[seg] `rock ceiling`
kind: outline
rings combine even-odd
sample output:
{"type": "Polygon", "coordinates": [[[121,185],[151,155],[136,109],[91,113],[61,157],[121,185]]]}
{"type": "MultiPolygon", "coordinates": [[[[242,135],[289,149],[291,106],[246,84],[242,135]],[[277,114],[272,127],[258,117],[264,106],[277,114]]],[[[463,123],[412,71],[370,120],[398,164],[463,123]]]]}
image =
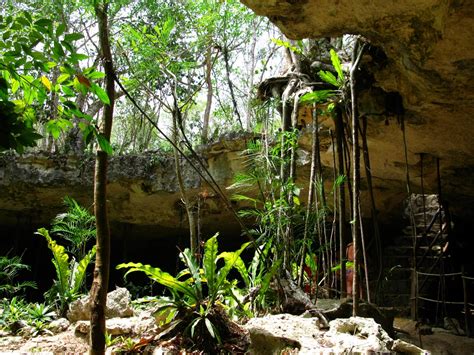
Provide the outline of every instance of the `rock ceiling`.
{"type": "MultiPolygon", "coordinates": [[[[308,0],[304,1],[256,0],[241,0],[257,14],[267,16],[291,39],[314,38],[357,34],[363,36],[385,53],[387,60],[383,65],[373,64],[371,69],[375,78],[375,86],[387,92],[397,92],[402,96],[405,114],[410,171],[415,191],[420,189],[420,153],[424,153],[424,176],[428,191],[436,193],[436,158],[440,159],[442,188],[446,198],[466,213],[472,213],[474,197],[474,6],[473,1],[453,0],[399,0],[395,1],[377,0],[308,0]]],[[[381,187],[391,181],[405,181],[403,143],[401,130],[397,125],[374,119],[369,124],[369,147],[371,155],[373,174],[381,187]]]]}

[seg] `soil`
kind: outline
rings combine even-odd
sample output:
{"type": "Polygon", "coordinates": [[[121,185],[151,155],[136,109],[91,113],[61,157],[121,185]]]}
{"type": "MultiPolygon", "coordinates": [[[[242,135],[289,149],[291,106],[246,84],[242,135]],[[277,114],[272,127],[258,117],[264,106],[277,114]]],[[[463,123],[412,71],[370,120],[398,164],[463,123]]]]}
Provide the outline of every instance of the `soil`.
{"type": "Polygon", "coordinates": [[[421,335],[421,346],[417,328],[416,326],[416,322],[410,319],[402,318],[395,318],[394,323],[394,328],[401,329],[409,334],[398,332],[397,334],[399,338],[405,341],[421,347],[424,349],[429,351],[434,355],[453,355],[474,354],[474,338],[469,338],[465,336],[454,335],[445,331],[441,331],[433,330],[433,334],[425,335],[421,335]]]}

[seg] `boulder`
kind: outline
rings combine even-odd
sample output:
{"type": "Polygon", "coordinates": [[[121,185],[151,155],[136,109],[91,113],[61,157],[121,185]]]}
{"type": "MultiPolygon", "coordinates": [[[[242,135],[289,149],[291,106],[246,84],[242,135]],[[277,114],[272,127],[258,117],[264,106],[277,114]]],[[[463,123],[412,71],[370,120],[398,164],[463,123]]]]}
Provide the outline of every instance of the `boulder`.
{"type": "MultiPolygon", "coordinates": [[[[121,335],[138,335],[142,336],[154,327],[155,323],[154,319],[151,317],[145,317],[116,318],[106,319],[106,330],[108,334],[116,336],[121,335]]],[[[81,320],[76,323],[75,332],[83,334],[88,334],[90,330],[90,322],[81,320]]]]}
{"type": "Polygon", "coordinates": [[[288,349],[299,349],[300,354],[313,354],[323,348],[319,341],[321,333],[319,326],[319,320],[316,318],[305,318],[289,314],[281,314],[277,315],[271,315],[259,318],[253,318],[244,326],[249,332],[251,340],[251,345],[249,350],[250,354],[260,355],[269,354],[279,354],[288,349]]]}
{"type": "Polygon", "coordinates": [[[393,342],[393,344],[390,350],[398,353],[407,354],[428,354],[428,352],[414,345],[399,339],[398,339],[393,342]]]}
{"type": "Polygon", "coordinates": [[[59,319],[52,321],[48,326],[49,330],[55,334],[62,332],[67,330],[70,324],[70,322],[65,318],[59,318],[59,319]]]}
{"type": "Polygon", "coordinates": [[[336,353],[349,352],[361,353],[384,352],[389,352],[393,344],[393,339],[384,331],[382,327],[371,318],[355,317],[349,317],[351,318],[337,319],[330,321],[330,330],[323,336],[326,340],[333,344],[332,348],[336,353]]]}
{"type": "MultiPolygon", "coordinates": [[[[376,323],[380,324],[385,331],[391,336],[395,336],[393,326],[394,316],[395,312],[393,310],[377,307],[376,305],[363,302],[359,303],[359,316],[367,318],[373,318],[376,323]]],[[[347,318],[351,316],[353,311],[352,302],[351,300],[346,300],[342,302],[338,300],[318,300],[317,306],[325,309],[322,312],[330,321],[338,318],[347,318]]]]}
{"type": "Polygon", "coordinates": [[[256,355],[290,353],[306,354],[327,353],[357,353],[361,354],[398,352],[405,353],[428,353],[413,345],[400,340],[394,341],[381,326],[371,318],[354,317],[332,320],[329,324],[329,331],[324,330],[324,324],[321,324],[318,318],[307,318],[286,314],[280,314],[251,319],[245,326],[250,335],[251,343],[249,354],[256,355]]]}
{"type": "MultiPolygon", "coordinates": [[[[133,316],[133,310],[131,306],[131,296],[129,291],[125,288],[118,288],[107,295],[107,303],[105,313],[106,318],[125,317],[129,317],[133,316]]],[[[70,322],[75,322],[81,320],[89,320],[90,318],[91,307],[92,303],[89,295],[86,295],[75,301],[70,304],[69,309],[67,313],[67,317],[70,322]]]]}

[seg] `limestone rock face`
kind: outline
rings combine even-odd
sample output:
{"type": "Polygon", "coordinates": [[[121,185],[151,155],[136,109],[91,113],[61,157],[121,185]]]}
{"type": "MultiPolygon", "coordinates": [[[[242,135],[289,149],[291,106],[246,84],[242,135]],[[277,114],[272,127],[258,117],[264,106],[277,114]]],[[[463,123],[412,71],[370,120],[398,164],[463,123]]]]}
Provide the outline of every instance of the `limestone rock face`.
{"type": "MultiPolygon", "coordinates": [[[[129,292],[126,288],[119,288],[107,294],[107,303],[105,313],[106,318],[125,317],[129,317],[133,316],[133,310],[131,307],[131,296],[129,292]]],[[[80,320],[90,320],[91,304],[92,304],[89,294],[71,303],[67,313],[67,317],[70,322],[76,322],[80,320]]]]}
{"type": "Polygon", "coordinates": [[[358,34],[368,39],[378,52],[365,55],[362,62],[374,79],[372,87],[360,96],[360,112],[367,117],[370,155],[375,183],[384,188],[394,188],[386,183],[404,180],[404,161],[402,133],[394,115],[387,114],[387,105],[394,92],[402,98],[408,150],[408,161],[413,184],[418,190],[421,160],[419,153],[425,153],[424,165],[427,191],[433,194],[436,190],[436,158],[440,158],[442,185],[447,198],[465,206],[471,205],[474,194],[474,144],[472,138],[474,130],[474,86],[472,78],[474,67],[474,7],[471,1],[421,0],[403,0],[395,1],[373,0],[336,1],[332,0],[310,0],[300,1],[278,0],[241,0],[257,14],[269,17],[288,37],[293,39],[326,37],[347,34],[358,34]],[[389,94],[385,100],[376,98],[382,92],[389,94]]]}
{"type": "Polygon", "coordinates": [[[335,319],[329,323],[330,327],[328,331],[320,329],[317,318],[307,318],[286,314],[264,316],[260,318],[253,318],[244,326],[250,332],[251,346],[249,353],[255,355],[289,353],[307,354],[332,353],[354,353],[367,354],[396,351],[401,351],[405,353],[426,353],[424,350],[400,340],[395,341],[371,318],[355,317],[335,319]]]}

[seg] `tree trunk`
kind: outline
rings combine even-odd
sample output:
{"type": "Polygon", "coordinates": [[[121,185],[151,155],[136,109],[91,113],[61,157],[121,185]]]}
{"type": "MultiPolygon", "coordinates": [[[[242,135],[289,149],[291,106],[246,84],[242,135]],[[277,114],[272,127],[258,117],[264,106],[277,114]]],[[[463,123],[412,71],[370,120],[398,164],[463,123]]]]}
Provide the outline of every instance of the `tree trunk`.
{"type": "Polygon", "coordinates": [[[207,86],[207,98],[206,105],[203,117],[203,125],[201,139],[203,144],[206,144],[208,140],[208,135],[210,118],[211,108],[212,106],[213,90],[211,73],[212,71],[212,48],[210,45],[206,54],[205,77],[206,82],[207,86]]]}
{"type": "Polygon", "coordinates": [[[241,129],[243,130],[244,128],[238,108],[236,97],[234,92],[234,88],[230,75],[231,67],[230,69],[229,56],[228,50],[227,45],[227,43],[223,50],[223,56],[224,60],[227,83],[228,85],[232,103],[233,105],[233,110],[241,129]]]}
{"type": "MultiPolygon", "coordinates": [[[[343,181],[338,187],[339,191],[338,196],[339,236],[339,242],[340,248],[339,257],[341,265],[340,274],[340,279],[341,283],[340,287],[341,291],[341,299],[347,297],[346,280],[346,257],[345,253],[348,242],[346,227],[346,210],[345,187],[343,181]]],[[[338,175],[340,176],[345,175],[344,156],[344,137],[343,116],[340,108],[338,108],[336,114],[335,126],[336,132],[336,136],[338,168],[338,175]]]]}
{"type": "Polygon", "coordinates": [[[354,49],[350,74],[350,78],[352,126],[352,140],[353,150],[352,154],[353,166],[353,185],[352,183],[353,207],[352,234],[354,254],[353,275],[353,316],[357,316],[359,311],[359,290],[360,286],[359,273],[359,258],[360,226],[359,214],[360,192],[360,160],[359,137],[359,129],[357,100],[356,87],[356,79],[355,77],[364,47],[360,48],[359,42],[357,39],[354,49]]]}
{"type": "MultiPolygon", "coordinates": [[[[255,52],[257,40],[257,31],[255,31],[252,37],[252,41],[250,47],[250,57],[248,81],[247,94],[246,120],[246,127],[249,132],[252,130],[252,115],[253,111],[252,106],[254,81],[256,61],[255,56],[255,52]]],[[[258,26],[256,17],[252,22],[255,27],[258,26]]]]}
{"type": "MultiPolygon", "coordinates": [[[[103,354],[105,351],[105,310],[109,278],[110,256],[110,233],[107,212],[106,192],[107,178],[107,153],[103,151],[99,147],[97,151],[94,181],[94,209],[96,220],[97,246],[96,259],[94,271],[94,278],[90,293],[92,302],[90,339],[91,343],[90,354],[103,354]]],[[[105,105],[102,118],[101,127],[101,134],[108,140],[110,140],[113,119],[114,99],[115,92],[114,85],[114,73],[111,50],[109,40],[109,35],[107,11],[107,5],[96,5],[95,10],[98,21],[99,38],[104,69],[106,76],[105,81],[106,91],[110,101],[110,105],[105,105]]]]}
{"type": "Polygon", "coordinates": [[[303,283],[305,259],[307,251],[308,237],[310,225],[309,224],[310,215],[313,209],[314,194],[315,188],[316,165],[317,147],[316,145],[317,141],[317,130],[318,128],[316,124],[317,118],[317,107],[315,103],[313,106],[312,143],[312,150],[311,161],[310,176],[307,205],[305,219],[303,241],[303,247],[301,255],[300,263],[300,267],[297,284],[301,287],[303,283]]]}
{"type": "Polygon", "coordinates": [[[183,130],[182,134],[184,135],[184,126],[182,123],[181,111],[178,104],[178,100],[176,92],[176,87],[174,84],[173,89],[173,110],[172,114],[173,122],[173,134],[174,148],[175,170],[183,204],[184,204],[188,220],[190,232],[190,248],[193,253],[198,253],[197,230],[197,223],[194,208],[194,204],[186,193],[180,162],[180,155],[177,148],[180,140],[179,127],[180,124],[183,130]]]}

